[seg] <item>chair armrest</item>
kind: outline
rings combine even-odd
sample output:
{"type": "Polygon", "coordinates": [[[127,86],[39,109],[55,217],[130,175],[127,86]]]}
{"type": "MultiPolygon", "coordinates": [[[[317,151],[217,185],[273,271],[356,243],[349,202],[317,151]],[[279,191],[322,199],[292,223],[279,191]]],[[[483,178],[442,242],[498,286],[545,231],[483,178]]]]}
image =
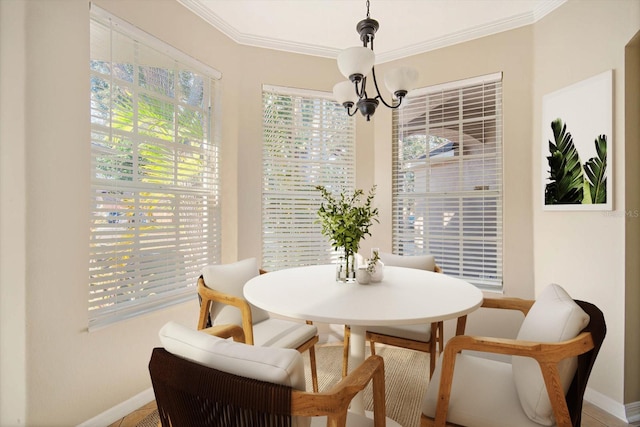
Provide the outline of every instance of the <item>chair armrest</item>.
{"type": "Polygon", "coordinates": [[[445,426],[447,412],[457,354],[463,350],[467,350],[528,357],[533,358],[539,363],[553,409],[558,427],[571,426],[571,421],[557,367],[561,360],[579,355],[587,352],[594,348],[594,341],[590,332],[583,332],[573,339],[555,343],[524,341],[512,339],[466,336],[455,336],[448,342],[444,352],[436,413],[435,426],[445,426]]]}
{"type": "Polygon", "coordinates": [[[460,336],[452,337],[445,349],[445,353],[449,352],[454,354],[464,350],[468,350],[518,356],[531,357],[541,362],[558,362],[566,358],[573,357],[584,353],[592,349],[594,345],[593,339],[590,332],[583,332],[574,338],[569,340],[553,343],[545,342],[527,341],[512,339],[487,337],[469,336],[464,335],[460,336]]]}
{"type": "Polygon", "coordinates": [[[225,325],[216,325],[202,330],[200,331],[210,335],[226,339],[232,337],[234,341],[244,343],[245,341],[244,331],[240,326],[231,324],[227,324],[225,325]]]}
{"type": "Polygon", "coordinates": [[[370,381],[373,381],[373,401],[374,423],[375,427],[384,427],[386,422],[384,364],[383,360],[380,356],[374,355],[369,357],[357,368],[329,390],[321,393],[313,393],[298,391],[294,391],[292,395],[292,414],[299,416],[321,416],[326,415],[328,419],[328,425],[345,426],[347,412],[351,401],[356,394],[364,389],[370,381]]]}
{"type": "Polygon", "coordinates": [[[481,307],[488,308],[518,310],[522,312],[526,316],[534,302],[533,300],[527,300],[518,298],[506,297],[486,297],[483,299],[483,303],[481,307]]]}
{"type": "Polygon", "coordinates": [[[242,318],[242,327],[244,331],[244,335],[246,344],[253,345],[252,313],[249,303],[243,298],[221,292],[207,287],[202,277],[198,278],[198,293],[202,300],[198,325],[199,330],[203,329],[206,325],[206,321],[211,309],[212,302],[216,302],[236,307],[240,310],[242,318]]]}

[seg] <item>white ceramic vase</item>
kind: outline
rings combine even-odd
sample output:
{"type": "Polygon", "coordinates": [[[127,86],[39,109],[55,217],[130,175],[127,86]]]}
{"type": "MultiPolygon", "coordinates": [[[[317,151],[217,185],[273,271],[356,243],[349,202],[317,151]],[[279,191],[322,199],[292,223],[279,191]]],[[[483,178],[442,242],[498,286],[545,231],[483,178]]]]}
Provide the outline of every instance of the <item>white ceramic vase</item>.
{"type": "Polygon", "coordinates": [[[374,271],[369,273],[370,275],[371,282],[379,282],[383,280],[384,276],[384,264],[381,260],[377,260],[375,264],[375,268],[374,271]]]}
{"type": "Polygon", "coordinates": [[[366,284],[370,283],[371,279],[370,273],[367,270],[366,266],[362,267],[359,267],[356,271],[356,281],[360,284],[366,284]]]}

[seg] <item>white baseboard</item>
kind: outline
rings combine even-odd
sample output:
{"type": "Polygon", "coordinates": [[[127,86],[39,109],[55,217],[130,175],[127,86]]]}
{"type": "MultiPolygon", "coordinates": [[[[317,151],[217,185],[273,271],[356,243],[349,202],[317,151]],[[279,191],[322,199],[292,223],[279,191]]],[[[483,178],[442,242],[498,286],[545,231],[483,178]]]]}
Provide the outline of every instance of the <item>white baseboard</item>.
{"type": "Polygon", "coordinates": [[[618,402],[605,395],[588,387],[585,391],[584,399],[608,413],[623,421],[628,422],[627,417],[627,412],[624,404],[618,402]]]}
{"type": "Polygon", "coordinates": [[[77,427],[92,427],[107,426],[113,423],[131,413],[155,399],[155,395],[151,387],[146,390],[119,404],[98,415],[97,416],[78,425],[77,427]]]}

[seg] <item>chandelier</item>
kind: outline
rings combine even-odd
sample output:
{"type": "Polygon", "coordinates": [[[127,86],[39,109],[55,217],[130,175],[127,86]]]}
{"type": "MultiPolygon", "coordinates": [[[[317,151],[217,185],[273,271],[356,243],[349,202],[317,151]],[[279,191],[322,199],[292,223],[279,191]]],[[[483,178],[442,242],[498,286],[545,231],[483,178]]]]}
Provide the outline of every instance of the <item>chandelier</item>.
{"type": "Polygon", "coordinates": [[[337,58],[338,67],[341,73],[350,80],[335,84],[333,94],[337,101],[345,107],[349,116],[353,116],[358,110],[369,120],[375,112],[380,100],[386,107],[394,109],[400,107],[403,99],[413,87],[418,77],[417,71],[409,67],[401,67],[390,70],[384,77],[385,86],[393,96],[393,101],[389,103],[385,101],[380,92],[377,81],[374,67],[375,59],[373,42],[375,34],[379,27],[379,22],[371,18],[369,8],[371,3],[367,0],[366,5],[367,9],[366,18],[357,24],[356,29],[360,36],[363,46],[349,48],[341,52],[337,58]],[[372,78],[376,93],[374,97],[369,96],[366,85],[369,73],[372,78]]]}

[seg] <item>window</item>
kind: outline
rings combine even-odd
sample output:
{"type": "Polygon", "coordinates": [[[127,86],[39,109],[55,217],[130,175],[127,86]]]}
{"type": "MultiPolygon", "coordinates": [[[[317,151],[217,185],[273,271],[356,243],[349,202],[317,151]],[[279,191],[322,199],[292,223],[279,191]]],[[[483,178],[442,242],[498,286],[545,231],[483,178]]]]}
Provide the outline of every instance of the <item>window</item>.
{"type": "Polygon", "coordinates": [[[492,75],[415,90],[404,107],[393,112],[393,247],[396,253],[408,255],[432,253],[445,273],[470,281],[481,287],[499,289],[502,285],[502,77],[500,73],[492,75]]]}
{"type": "Polygon", "coordinates": [[[262,214],[263,268],[274,270],[290,267],[330,262],[338,258],[327,238],[320,233],[320,225],[315,223],[318,209],[322,200],[315,186],[323,185],[331,191],[350,190],[355,189],[355,151],[354,120],[345,113],[343,107],[332,100],[329,93],[268,86],[263,88],[263,177],[262,214]]]}
{"type": "Polygon", "coordinates": [[[219,152],[211,110],[218,73],[92,5],[90,28],[91,142],[90,254],[89,275],[89,329],[192,298],[201,266],[219,261],[219,152]]]}

